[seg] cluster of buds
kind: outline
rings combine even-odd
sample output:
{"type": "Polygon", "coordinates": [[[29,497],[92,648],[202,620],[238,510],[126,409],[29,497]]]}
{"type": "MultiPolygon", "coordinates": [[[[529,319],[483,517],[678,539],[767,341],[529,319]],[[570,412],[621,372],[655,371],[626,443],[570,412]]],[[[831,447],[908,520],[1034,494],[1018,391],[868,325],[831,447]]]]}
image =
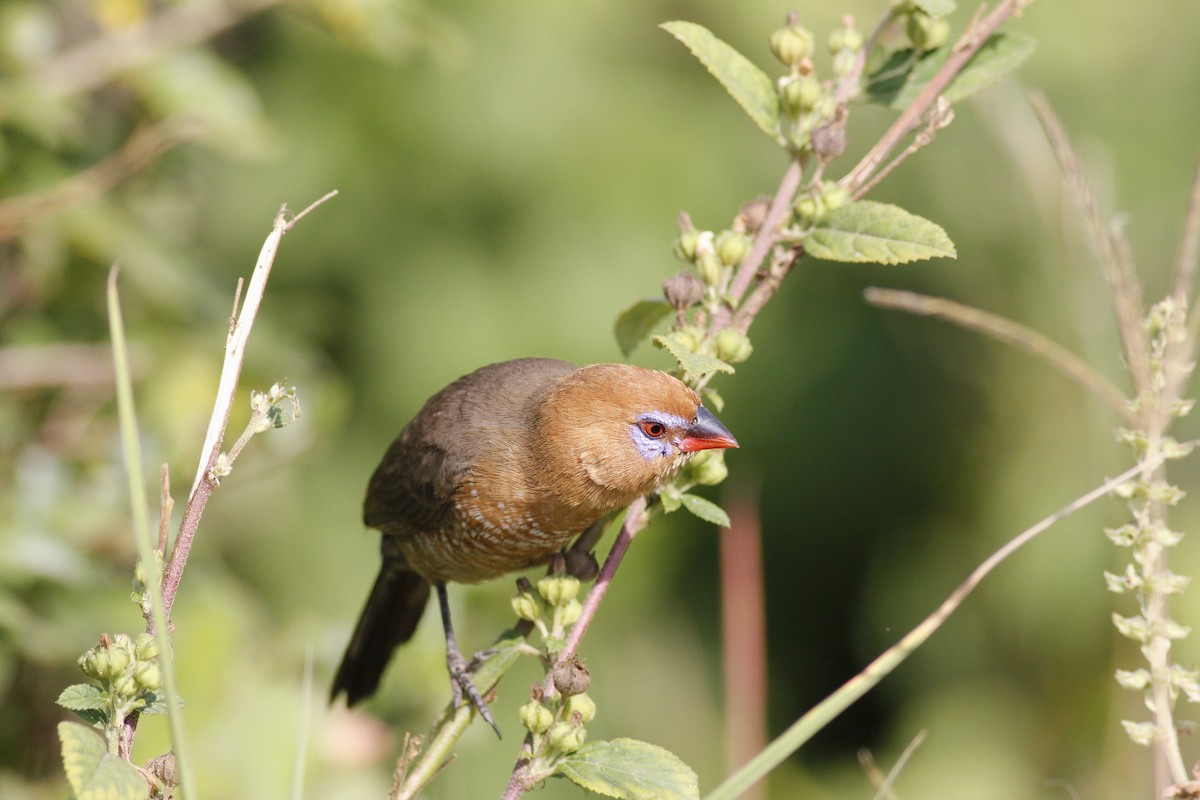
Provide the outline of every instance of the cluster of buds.
{"type": "MultiPolygon", "coordinates": [[[[834,121],[837,114],[837,103],[832,82],[820,80],[813,62],[814,37],[811,31],[799,24],[797,16],[792,13],[784,25],[771,35],[770,44],[773,54],[788,69],[788,73],[777,80],[776,91],[783,111],[791,126],[789,138],[798,151],[810,148],[813,134],[834,121]]],[[[834,77],[839,79],[851,73],[863,47],[863,36],[854,26],[852,18],[846,16],[840,27],[831,32],[829,39],[834,77]]]]}
{"type": "Polygon", "coordinates": [[[943,45],[949,39],[950,29],[948,21],[943,18],[934,16],[914,2],[907,2],[899,9],[899,13],[904,17],[906,34],[914,49],[921,52],[933,50],[943,45]]]}
{"type": "Polygon", "coordinates": [[[532,749],[535,759],[548,763],[577,750],[587,741],[586,724],[596,716],[596,705],[586,692],[591,680],[587,670],[576,658],[555,665],[551,672],[549,686],[536,682],[531,688],[531,700],[520,708],[519,715],[522,724],[532,735],[532,749]]]}
{"type": "Polygon", "coordinates": [[[159,692],[162,687],[162,676],[159,664],[159,650],[157,642],[152,635],[143,633],[133,640],[126,634],[120,634],[110,637],[106,634],[101,635],[99,644],[86,652],[77,662],[86,675],[102,684],[104,689],[124,699],[132,700],[146,693],[159,692]]]}
{"type": "Polygon", "coordinates": [[[799,195],[793,205],[794,221],[802,229],[809,228],[829,213],[850,203],[852,199],[848,189],[832,181],[823,181],[814,185],[799,195]]]}
{"type": "Polygon", "coordinates": [[[548,651],[552,653],[561,649],[567,631],[582,615],[582,606],[578,598],[581,583],[578,578],[564,574],[550,574],[538,581],[536,594],[526,578],[518,579],[518,592],[512,599],[513,610],[520,619],[532,622],[542,636],[548,651]]]}
{"type": "Polygon", "coordinates": [[[679,259],[693,265],[697,275],[710,295],[721,292],[727,286],[733,270],[743,262],[750,249],[750,238],[743,231],[732,229],[719,232],[698,230],[690,224],[690,220],[684,220],[680,235],[675,241],[673,251],[679,259]]]}

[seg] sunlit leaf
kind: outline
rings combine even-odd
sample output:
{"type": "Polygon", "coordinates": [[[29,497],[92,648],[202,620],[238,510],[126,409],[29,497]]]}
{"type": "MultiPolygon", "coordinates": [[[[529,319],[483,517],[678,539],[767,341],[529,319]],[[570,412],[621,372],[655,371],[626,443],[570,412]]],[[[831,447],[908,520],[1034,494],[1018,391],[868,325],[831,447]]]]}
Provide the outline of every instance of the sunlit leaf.
{"type": "Polygon", "coordinates": [[[73,711],[91,710],[104,708],[109,703],[108,694],[98,687],[90,684],[76,684],[65,688],[56,701],[58,705],[73,711]]]}
{"type": "Polygon", "coordinates": [[[803,241],[806,253],[816,258],[842,262],[896,264],[938,257],[956,257],[954,245],[941,227],[932,222],[893,205],[869,201],[860,201],[831,212],[821,219],[803,241]]]}
{"type": "Polygon", "coordinates": [[[699,797],[698,780],[695,772],[670,751],[652,744],[627,738],[590,742],[565,758],[558,766],[558,772],[588,791],[623,800],[695,800],[699,797]]]}
{"type": "Polygon", "coordinates": [[[135,767],[127,761],[109,753],[101,736],[86,726],[72,722],[61,722],[58,728],[65,774],[77,800],[144,800],[148,794],[148,784],[135,767]]]}
{"type": "Polygon", "coordinates": [[[701,496],[685,493],[680,498],[682,504],[689,512],[703,520],[721,527],[729,528],[731,523],[728,514],[721,507],[701,496]]]}
{"type": "Polygon", "coordinates": [[[622,353],[628,357],[637,346],[648,338],[655,327],[673,312],[673,308],[664,300],[653,299],[638,301],[621,312],[615,324],[615,334],[622,353]]]}
{"type": "Polygon", "coordinates": [[[722,85],[761,129],[774,139],[779,139],[780,103],[771,80],[764,72],[731,46],[718,38],[701,25],[684,21],[665,22],[660,26],[684,44],[722,85]]]}
{"type": "Polygon", "coordinates": [[[676,358],[683,370],[697,377],[718,371],[731,373],[735,371],[733,367],[725,362],[713,356],[693,352],[684,345],[673,334],[653,336],[653,341],[658,345],[666,349],[676,358]]]}

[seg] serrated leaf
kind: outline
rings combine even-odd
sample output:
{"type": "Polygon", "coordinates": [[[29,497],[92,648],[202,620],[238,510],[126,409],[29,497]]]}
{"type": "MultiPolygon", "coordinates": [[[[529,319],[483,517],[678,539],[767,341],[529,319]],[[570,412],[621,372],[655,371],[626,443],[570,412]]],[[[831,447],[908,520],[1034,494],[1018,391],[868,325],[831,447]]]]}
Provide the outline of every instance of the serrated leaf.
{"type": "MultiPolygon", "coordinates": [[[[144,696],[145,705],[140,710],[141,715],[164,715],[168,713],[167,698],[165,692],[147,692],[144,696]]],[[[186,704],[182,698],[177,698],[179,707],[185,708],[186,704]]]]}
{"type": "Polygon", "coordinates": [[[672,335],[660,335],[652,337],[652,341],[669,351],[679,363],[682,369],[693,376],[699,377],[717,371],[731,373],[735,371],[731,365],[715,357],[691,351],[672,335]]]}
{"type": "Polygon", "coordinates": [[[77,800],[144,800],[148,794],[148,784],[135,767],[127,761],[109,753],[101,736],[92,730],[78,723],[63,722],[58,725],[64,769],[69,783],[77,800]]]}
{"type": "Polygon", "coordinates": [[[632,739],[620,738],[615,740],[590,742],[564,759],[557,767],[557,772],[588,791],[623,800],[695,800],[699,799],[698,780],[695,772],[670,751],[655,745],[632,739]]]}
{"type": "Polygon", "coordinates": [[[672,513],[678,510],[682,506],[680,495],[672,491],[662,491],[659,495],[659,499],[664,509],[665,513],[672,513]]]}
{"type": "MultiPolygon", "coordinates": [[[[1006,32],[992,35],[971,58],[942,94],[951,104],[959,102],[979,92],[1018,68],[1030,58],[1037,44],[1033,38],[1017,32],[1006,32]]],[[[869,99],[897,110],[905,109],[924,88],[953,52],[953,42],[948,43],[915,59],[911,48],[896,52],[883,67],[867,79],[867,95],[869,99]]]]}
{"type": "Polygon", "coordinates": [[[956,8],[956,4],[951,0],[912,0],[913,5],[919,8],[931,16],[938,17],[943,17],[952,13],[956,8]]]}
{"type": "Polygon", "coordinates": [[[871,201],[859,201],[831,212],[820,219],[804,240],[805,253],[816,258],[841,262],[895,264],[938,257],[955,258],[955,247],[941,226],[893,205],[871,201]]]}
{"type": "Polygon", "coordinates": [[[670,21],[659,26],[685,45],[693,54],[724,87],[756,124],[761,129],[776,141],[780,141],[780,103],[773,84],[767,75],[738,51],[717,37],[701,25],[684,21],[670,21]]]}
{"type": "Polygon", "coordinates": [[[638,301],[621,312],[615,324],[615,335],[622,352],[627,358],[637,346],[648,338],[656,326],[669,316],[674,310],[671,305],[664,300],[653,299],[638,301]]]}
{"type": "Polygon", "coordinates": [[[681,503],[689,512],[703,520],[725,528],[730,527],[730,520],[727,513],[715,503],[697,495],[686,493],[680,496],[681,503]]]}
{"type": "Polygon", "coordinates": [[[76,684],[65,688],[56,701],[58,705],[73,711],[78,711],[102,709],[108,706],[109,698],[106,692],[98,687],[90,684],[76,684]]]}

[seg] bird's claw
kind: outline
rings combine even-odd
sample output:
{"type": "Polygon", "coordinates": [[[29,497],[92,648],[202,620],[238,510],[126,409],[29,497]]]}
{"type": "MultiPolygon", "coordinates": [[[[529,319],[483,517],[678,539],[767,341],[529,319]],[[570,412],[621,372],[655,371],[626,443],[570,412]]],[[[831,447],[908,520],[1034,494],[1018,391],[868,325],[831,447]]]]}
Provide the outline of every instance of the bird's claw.
{"type": "Polygon", "coordinates": [[[453,708],[457,711],[465,694],[479,715],[489,724],[500,738],[501,733],[488,706],[471,678],[471,674],[482,662],[484,654],[477,654],[469,664],[459,651],[447,653],[447,666],[451,679],[453,708]]]}

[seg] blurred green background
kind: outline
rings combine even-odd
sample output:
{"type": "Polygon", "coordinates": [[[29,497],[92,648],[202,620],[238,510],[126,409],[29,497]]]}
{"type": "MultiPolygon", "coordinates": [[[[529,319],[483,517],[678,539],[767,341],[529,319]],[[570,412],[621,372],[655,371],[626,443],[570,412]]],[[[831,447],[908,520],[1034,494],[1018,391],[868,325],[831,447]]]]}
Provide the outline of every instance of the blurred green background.
{"type": "MultiPolygon", "coordinates": [[[[305,797],[335,800],[385,795],[403,731],[422,732],[447,697],[440,632],[428,619],[363,714],[325,707],[325,689],[377,567],[377,538],[358,523],[364,483],[387,444],[433,390],[484,363],[532,354],[589,362],[621,359],[611,332],[616,314],[679,268],[669,250],[680,208],[704,228],[725,228],[743,201],[774,190],[785,161],[683,48],[655,26],[677,17],[700,22],[768,68],[767,36],[794,5],[774,2],[522,3],[314,0],[256,13],[203,44],[174,51],[91,91],[57,95],[28,81],[57,50],[171,7],[134,0],[6,1],[0,9],[0,192],[8,199],[48,187],[115,152],[137,124],[185,111],[207,120],[206,131],[103,196],[69,203],[0,244],[0,354],[53,345],[97,345],[38,358],[51,377],[27,386],[28,364],[0,376],[0,798],[64,797],[53,698],[80,676],[74,660],[105,631],[137,632],[142,621],[127,596],[134,557],[106,356],[105,273],[116,260],[136,368],[145,461],[170,464],[177,505],[190,485],[214,394],[235,280],[248,274],[280,203],[298,210],[332,188],[341,194],[286,235],[252,343],[231,436],[245,423],[249,392],[286,376],[303,399],[302,423],[255,440],[209,504],[174,612],[179,679],[205,797],[285,797],[300,727],[311,731],[305,797]],[[314,711],[301,720],[303,663],[310,648],[315,662],[314,711]]],[[[1074,137],[1105,208],[1124,210],[1151,300],[1165,292],[1199,142],[1200,4],[1039,2],[1009,24],[1042,42],[1021,74],[958,108],[956,122],[872,194],[940,223],[957,244],[959,259],[888,268],[804,261],[755,324],[753,359],[716,383],[728,403],[722,418],[741,440],[726,489],[761,495],[773,736],[930,612],[979,560],[1013,535],[1127,465],[1108,410],[1040,363],[942,323],[866,307],[860,290],[877,284],[938,293],[1022,320],[1078,351],[1125,388],[1105,293],[1024,95],[1028,86],[1044,90],[1074,137]]],[[[1121,505],[1109,500],[1071,518],[1002,567],[924,649],[770,778],[772,798],[873,795],[854,754],[866,746],[886,768],[921,729],[929,734],[895,786],[903,797],[1126,797],[1150,792],[1148,754],[1125,739],[1118,720],[1147,717],[1139,697],[1115,688],[1112,670],[1139,666],[1137,647],[1115,635],[1108,617],[1135,609],[1105,591],[1101,571],[1124,566],[1100,529],[1124,521],[1121,505]]],[[[716,529],[676,514],[640,536],[583,648],[600,711],[590,737],[634,736],[669,748],[698,771],[703,791],[726,775],[721,675],[716,529]]],[[[521,739],[515,713],[538,669],[526,663],[507,678],[496,706],[504,742],[479,725],[462,740],[458,759],[426,794],[433,799],[499,796],[521,739]]],[[[511,581],[452,591],[463,649],[480,648],[510,621],[511,581]]],[[[848,12],[869,31],[884,4],[853,0],[798,7],[819,40],[848,12]]],[[[850,150],[829,172],[846,171],[891,120],[879,109],[853,111],[850,150]]],[[[164,722],[143,721],[134,755],[139,763],[168,747],[164,722]]],[[[1175,572],[1200,572],[1194,536],[1177,549],[1175,572]]],[[[1173,527],[1195,528],[1195,506],[1185,500],[1173,527]]],[[[1176,618],[1195,624],[1196,600],[1185,594],[1176,618]]],[[[543,796],[580,797],[577,787],[552,783],[543,796]]],[[[1198,661],[1194,636],[1177,649],[1183,664],[1198,661]]],[[[667,368],[663,353],[641,350],[636,361],[667,368]]],[[[1191,489],[1197,469],[1183,463],[1175,481],[1191,489]]]]}

